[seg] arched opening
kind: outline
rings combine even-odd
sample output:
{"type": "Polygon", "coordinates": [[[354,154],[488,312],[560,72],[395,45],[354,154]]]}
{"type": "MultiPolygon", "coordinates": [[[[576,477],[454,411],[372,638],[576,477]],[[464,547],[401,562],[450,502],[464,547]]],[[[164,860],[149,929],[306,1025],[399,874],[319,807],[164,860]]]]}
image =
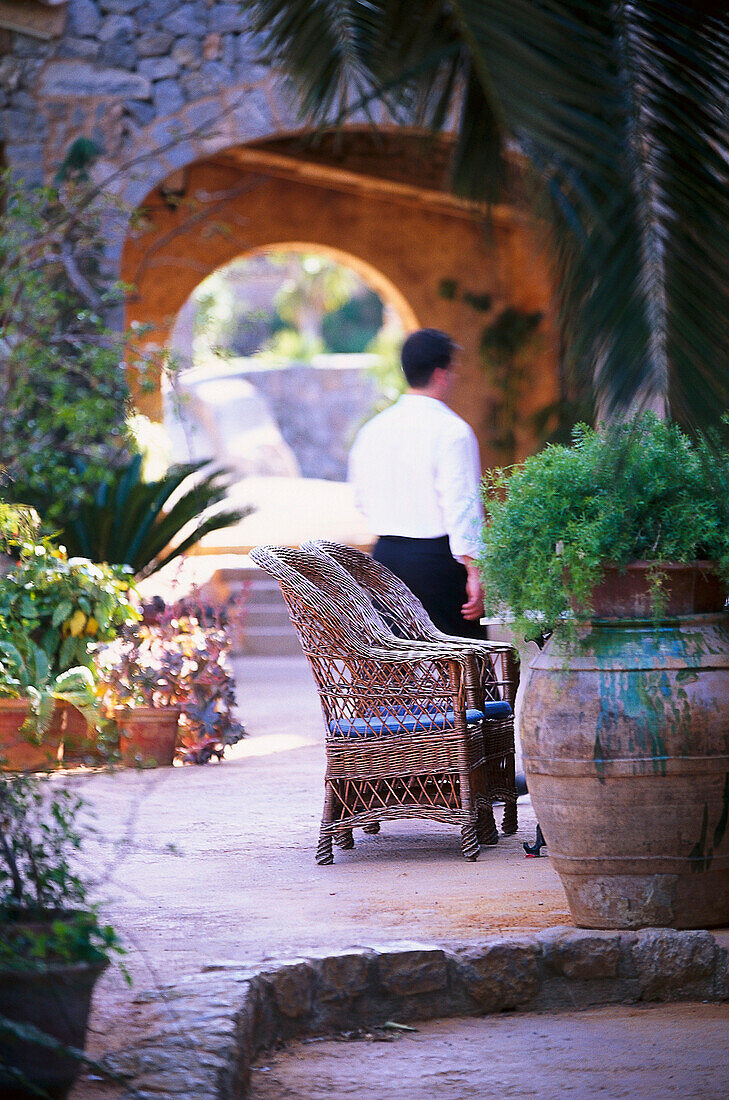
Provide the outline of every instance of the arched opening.
{"type": "Polygon", "coordinates": [[[163,417],[174,462],[208,459],[231,470],[233,500],[256,510],[234,529],[215,537],[215,549],[242,549],[261,541],[297,542],[323,532],[344,541],[367,542],[346,483],[347,455],[357,429],[368,417],[397,397],[403,386],[398,353],[404,335],[419,323],[406,299],[380,271],[343,250],[301,241],[285,241],[244,253],[202,279],[179,311],[169,334],[176,369],[163,382],[163,417]]]}
{"type": "MultiPolygon", "coordinates": [[[[451,332],[463,349],[451,406],[476,430],[484,467],[516,461],[535,449],[544,415],[558,398],[557,373],[558,346],[551,320],[551,286],[533,223],[517,208],[494,208],[487,234],[478,214],[444,191],[443,168],[446,151],[417,155],[420,137],[410,132],[385,138],[382,148],[362,133],[352,133],[341,146],[303,144],[302,135],[270,135],[241,145],[219,145],[214,152],[201,145],[187,152],[205,154],[173,167],[140,199],[145,215],[134,223],[124,243],[121,267],[123,281],[135,287],[127,309],[127,321],[143,324],[151,341],[165,347],[180,309],[203,279],[232,261],[265,248],[314,242],[322,255],[340,256],[384,297],[395,304],[406,328],[417,323],[451,332]],[[513,353],[514,329],[540,316],[539,331],[513,353]]],[[[159,392],[139,393],[141,411],[159,419],[161,408],[159,392]]]]}

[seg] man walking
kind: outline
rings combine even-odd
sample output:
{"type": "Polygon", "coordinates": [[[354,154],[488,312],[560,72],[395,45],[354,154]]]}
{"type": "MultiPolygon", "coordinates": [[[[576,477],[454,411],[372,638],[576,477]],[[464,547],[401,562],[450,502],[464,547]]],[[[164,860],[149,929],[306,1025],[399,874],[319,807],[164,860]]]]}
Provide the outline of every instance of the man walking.
{"type": "Polygon", "coordinates": [[[479,620],[483,614],[483,594],[476,564],[484,515],[480,500],[480,466],[477,440],[471,427],[444,404],[453,382],[456,346],[448,335],[435,329],[422,329],[408,336],[400,357],[409,389],[395,404],[366,423],[356,437],[349,458],[349,479],[354,487],[356,504],[378,536],[372,555],[402,579],[420,599],[437,627],[446,633],[481,638],[486,636],[479,620]]]}

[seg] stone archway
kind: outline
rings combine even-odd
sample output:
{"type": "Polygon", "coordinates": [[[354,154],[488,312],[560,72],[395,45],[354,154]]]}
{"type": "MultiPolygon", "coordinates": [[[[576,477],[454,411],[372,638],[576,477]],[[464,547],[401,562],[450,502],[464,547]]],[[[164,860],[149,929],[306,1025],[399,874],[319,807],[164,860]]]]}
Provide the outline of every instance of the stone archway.
{"type": "MultiPolygon", "coordinates": [[[[224,147],[221,134],[214,140],[220,151],[182,165],[158,164],[155,176],[171,169],[140,201],[148,213],[145,226],[128,234],[121,258],[121,277],[135,288],[128,306],[128,320],[149,325],[153,342],[164,344],[177,311],[205,276],[239,256],[286,242],[301,242],[317,250],[344,256],[401,303],[401,313],[417,323],[451,331],[463,348],[461,376],[451,403],[475,428],[487,466],[505,460],[494,444],[493,411],[501,398],[481,366],[480,348],[486,319],[506,307],[545,314],[539,345],[522,376],[514,410],[515,459],[532,451],[536,442],[531,415],[555,400],[557,394],[556,339],[550,319],[550,285],[529,218],[515,208],[495,208],[488,231],[473,209],[453,199],[433,177],[433,158],[418,159],[424,135],[396,131],[393,136],[421,166],[421,178],[411,169],[406,183],[388,165],[387,137],[378,136],[385,147],[364,161],[360,148],[335,158],[303,144],[303,135],[280,134],[246,144],[224,147]]],[[[142,397],[145,411],[156,416],[159,403],[142,397]]],[[[374,141],[353,130],[353,142],[374,141]]],[[[187,146],[188,155],[201,150],[187,146]]]]}
{"type": "Polygon", "coordinates": [[[295,254],[329,260],[357,277],[349,292],[359,295],[368,290],[378,299],[389,334],[417,329],[419,320],[403,295],[382,273],[348,252],[312,242],[282,240],[245,252],[216,271],[196,287],[206,301],[222,293],[233,308],[230,321],[249,310],[263,320],[251,344],[243,349],[226,340],[227,351],[220,353],[216,336],[204,341],[207,351],[198,345],[193,357],[200,298],[196,292],[188,297],[171,325],[168,342],[179,371],[162,386],[163,416],[175,461],[211,457],[240,476],[299,477],[336,482],[346,480],[347,457],[355,432],[384,399],[388,385],[372,371],[372,355],[321,349],[310,362],[307,355],[269,362],[255,351],[271,332],[266,331],[276,306],[276,295],[299,266],[290,262],[295,254]]]}
{"type": "Polygon", "coordinates": [[[220,211],[239,233],[235,254],[269,241],[300,240],[345,251],[381,273],[404,297],[421,323],[450,330],[464,347],[462,376],[452,404],[477,430],[486,464],[518,459],[533,449],[536,439],[532,416],[558,397],[558,343],[551,317],[551,286],[530,218],[516,208],[495,208],[488,234],[481,214],[447,194],[448,134],[436,138],[392,121],[381,106],[374,108],[379,129],[374,134],[364,117],[351,119],[347,129],[306,142],[289,87],[280,74],[261,60],[261,43],[251,31],[245,5],[194,0],[181,5],[162,0],[142,4],[81,0],[60,8],[57,18],[31,0],[0,4],[4,105],[0,108],[6,163],[30,184],[52,179],[73,141],[83,135],[104,151],[95,178],[134,209],[146,203],[155,208],[155,224],[144,233],[110,234],[109,265],[127,279],[149,257],[127,316],[151,322],[161,340],[187,265],[191,284],[232,256],[210,232],[217,213],[210,202],[206,224],[182,229],[184,206],[168,209],[159,188],[182,171],[187,193],[237,190],[220,211]],[[506,310],[543,315],[539,339],[517,371],[502,369],[500,378],[484,373],[481,350],[486,325],[506,310]],[[496,446],[505,409],[511,417],[512,445],[508,456],[496,446]],[[20,9],[33,15],[19,25],[20,9]]]}

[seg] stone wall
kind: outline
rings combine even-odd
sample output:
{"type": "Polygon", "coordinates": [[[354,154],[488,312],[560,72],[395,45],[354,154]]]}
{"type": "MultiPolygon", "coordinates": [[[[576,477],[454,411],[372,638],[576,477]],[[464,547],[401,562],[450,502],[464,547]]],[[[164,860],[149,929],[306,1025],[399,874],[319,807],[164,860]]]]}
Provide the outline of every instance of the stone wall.
{"type": "Polygon", "coordinates": [[[296,457],[302,476],[337,481],[346,481],[347,455],[356,431],[372,412],[379,394],[375,380],[361,367],[317,367],[304,364],[293,364],[284,368],[240,372],[239,376],[247,380],[263,395],[284,439],[296,457]]]}
{"type": "MultiPolygon", "coordinates": [[[[39,9],[25,32],[8,30],[0,64],[0,139],[5,145],[5,160],[31,183],[37,183],[53,174],[70,143],[81,134],[94,139],[111,161],[134,153],[139,132],[157,120],[179,112],[182,107],[236,90],[251,97],[247,109],[265,117],[264,131],[270,131],[271,113],[284,117],[284,106],[275,93],[268,69],[258,63],[259,46],[246,27],[246,4],[202,0],[68,0],[65,26],[59,35],[57,9],[39,9]],[[40,37],[45,21],[51,37],[40,37]]],[[[17,19],[4,18],[0,8],[0,28],[21,26],[17,19]]],[[[17,0],[17,10],[40,8],[30,0],[17,0]]]]}

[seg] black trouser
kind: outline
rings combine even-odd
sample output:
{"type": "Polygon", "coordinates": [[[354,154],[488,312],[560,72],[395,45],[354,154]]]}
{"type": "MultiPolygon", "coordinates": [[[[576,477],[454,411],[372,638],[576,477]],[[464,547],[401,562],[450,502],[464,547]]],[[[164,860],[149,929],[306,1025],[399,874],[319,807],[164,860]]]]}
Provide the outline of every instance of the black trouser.
{"type": "Polygon", "coordinates": [[[464,566],[452,557],[448,536],[426,539],[418,539],[395,536],[380,536],[374,547],[372,556],[398,576],[420,600],[436,626],[444,633],[481,639],[487,639],[487,633],[478,621],[469,621],[462,617],[461,608],[467,599],[466,588],[467,572],[464,566]]]}

